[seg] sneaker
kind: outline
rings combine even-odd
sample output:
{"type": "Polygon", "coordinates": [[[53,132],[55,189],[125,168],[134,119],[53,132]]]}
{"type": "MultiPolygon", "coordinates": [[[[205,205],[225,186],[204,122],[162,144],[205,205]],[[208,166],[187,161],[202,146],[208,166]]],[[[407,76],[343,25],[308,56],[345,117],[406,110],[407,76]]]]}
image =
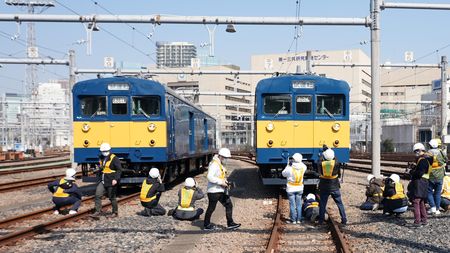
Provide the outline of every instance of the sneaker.
{"type": "Polygon", "coordinates": [[[426,222],[422,222],[422,226],[428,226],[428,223],[426,222]]]}
{"type": "Polygon", "coordinates": [[[52,213],[55,215],[59,215],[59,211],[57,210],[56,210],[52,213]]]}
{"type": "Polygon", "coordinates": [[[227,229],[236,229],[241,226],[241,224],[232,222],[233,223],[230,223],[228,224],[227,229]]]}
{"type": "Polygon", "coordinates": [[[442,213],[438,210],[433,214],[438,215],[440,215],[442,213]]]}
{"type": "Polygon", "coordinates": [[[432,207],[427,211],[427,215],[428,214],[434,215],[436,212],[436,207],[432,207]]]}
{"type": "Polygon", "coordinates": [[[296,224],[296,221],[294,221],[290,219],[287,219],[284,221],[288,224],[296,224]]]}
{"type": "Polygon", "coordinates": [[[70,210],[69,213],[69,215],[76,214],[77,214],[77,211],[75,210],[70,210]]]}
{"type": "Polygon", "coordinates": [[[345,226],[346,224],[347,226],[347,220],[343,220],[342,219],[341,224],[345,226]]]}
{"type": "Polygon", "coordinates": [[[422,224],[418,223],[413,223],[413,228],[418,228],[422,227],[422,224]]]}
{"type": "Polygon", "coordinates": [[[204,226],[203,230],[208,231],[212,231],[217,229],[216,225],[212,224],[207,224],[209,225],[204,226]]]}
{"type": "Polygon", "coordinates": [[[113,213],[108,216],[111,218],[115,218],[119,217],[118,213],[113,213]]]}
{"type": "Polygon", "coordinates": [[[89,216],[96,219],[99,219],[102,215],[102,213],[100,212],[95,212],[89,216]]]}
{"type": "Polygon", "coordinates": [[[372,211],[374,211],[378,210],[379,206],[379,204],[377,203],[375,203],[372,208],[372,211]]]}

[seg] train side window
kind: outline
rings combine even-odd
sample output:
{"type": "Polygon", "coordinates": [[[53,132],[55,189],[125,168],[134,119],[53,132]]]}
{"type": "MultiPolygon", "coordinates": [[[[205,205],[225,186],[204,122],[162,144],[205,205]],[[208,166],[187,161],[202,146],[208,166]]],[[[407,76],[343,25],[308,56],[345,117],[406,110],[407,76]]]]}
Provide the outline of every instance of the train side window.
{"type": "Polygon", "coordinates": [[[112,110],[112,114],[117,115],[124,115],[128,113],[128,98],[123,96],[119,96],[121,97],[113,97],[111,98],[112,110]]]}
{"type": "Polygon", "coordinates": [[[340,94],[332,94],[330,95],[317,95],[316,102],[317,100],[316,110],[316,114],[321,115],[342,115],[344,111],[344,95],[340,94]]]}
{"type": "Polygon", "coordinates": [[[133,97],[133,104],[132,115],[143,115],[147,117],[150,115],[156,116],[160,115],[160,97],[156,96],[147,96],[145,97],[133,97]]]}
{"type": "Polygon", "coordinates": [[[274,114],[278,115],[289,114],[291,113],[291,95],[287,94],[278,94],[276,95],[265,95],[264,98],[264,113],[269,114],[274,114]]]}
{"type": "Polygon", "coordinates": [[[312,97],[309,95],[302,95],[296,97],[296,112],[300,114],[307,114],[311,113],[312,109],[312,97]]]}
{"type": "Polygon", "coordinates": [[[92,117],[102,115],[106,115],[107,109],[106,97],[104,96],[86,96],[88,97],[84,97],[80,98],[80,103],[82,115],[92,117]]]}

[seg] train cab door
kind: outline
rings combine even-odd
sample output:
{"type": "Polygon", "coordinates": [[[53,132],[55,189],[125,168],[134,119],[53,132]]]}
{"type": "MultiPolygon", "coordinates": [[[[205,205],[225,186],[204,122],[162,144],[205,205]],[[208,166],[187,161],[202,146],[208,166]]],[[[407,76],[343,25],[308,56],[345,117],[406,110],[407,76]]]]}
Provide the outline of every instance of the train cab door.
{"type": "Polygon", "coordinates": [[[189,153],[191,153],[195,152],[195,121],[194,114],[193,112],[189,112],[189,153]]]}
{"type": "Polygon", "coordinates": [[[304,158],[311,158],[313,153],[314,143],[313,144],[314,136],[314,129],[313,112],[312,108],[314,96],[311,94],[307,94],[303,93],[301,94],[294,94],[294,114],[292,123],[294,131],[294,147],[302,154],[304,158]]]}
{"type": "Polygon", "coordinates": [[[114,148],[126,148],[131,146],[129,142],[130,138],[130,105],[129,96],[121,95],[114,95],[110,97],[110,113],[109,111],[110,119],[109,125],[110,135],[110,145],[114,148]]]}
{"type": "Polygon", "coordinates": [[[168,115],[170,115],[168,121],[169,119],[169,158],[175,158],[175,146],[176,142],[175,135],[175,114],[173,102],[169,100],[168,103],[168,111],[169,111],[168,115]]]}

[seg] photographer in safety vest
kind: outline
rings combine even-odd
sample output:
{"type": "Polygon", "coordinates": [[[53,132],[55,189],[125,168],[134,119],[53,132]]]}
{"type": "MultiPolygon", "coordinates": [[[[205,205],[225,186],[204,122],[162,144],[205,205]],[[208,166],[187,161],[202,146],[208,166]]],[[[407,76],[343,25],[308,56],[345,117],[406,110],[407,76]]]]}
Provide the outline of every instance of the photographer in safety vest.
{"type": "Polygon", "coordinates": [[[408,195],[413,203],[414,207],[414,216],[415,218],[414,225],[418,227],[422,225],[427,225],[427,214],[425,206],[425,202],[428,196],[428,171],[430,171],[433,161],[433,157],[429,156],[428,153],[425,153],[425,146],[421,143],[417,143],[413,146],[413,150],[417,158],[416,163],[416,167],[410,171],[411,177],[411,181],[408,186],[408,195]]]}
{"type": "Polygon", "coordinates": [[[369,184],[366,188],[366,200],[360,207],[361,210],[370,210],[374,211],[380,208],[383,208],[381,202],[382,204],[383,197],[384,181],[381,179],[377,178],[376,179],[374,175],[370,174],[367,176],[367,180],[369,184]]]}
{"type": "Polygon", "coordinates": [[[289,201],[290,213],[290,219],[286,222],[294,224],[302,222],[302,196],[304,188],[303,181],[304,174],[307,168],[305,164],[302,161],[302,155],[296,152],[292,157],[294,161],[291,166],[288,164],[282,172],[282,175],[287,178],[286,190],[289,201]]]}
{"type": "Polygon", "coordinates": [[[95,194],[95,213],[90,216],[94,218],[98,218],[101,214],[102,216],[101,210],[102,206],[101,201],[102,197],[106,194],[111,202],[112,208],[112,217],[118,217],[118,206],[116,198],[116,194],[122,170],[122,166],[120,161],[118,157],[110,152],[112,147],[107,143],[102,143],[100,147],[101,154],[100,159],[100,166],[99,171],[101,174],[101,180],[98,182],[95,194]]]}
{"type": "Polygon", "coordinates": [[[385,183],[385,188],[383,194],[384,199],[383,200],[383,214],[394,214],[397,216],[407,211],[408,204],[408,200],[405,194],[404,188],[400,181],[400,177],[396,174],[392,174],[389,178],[386,178],[385,183]]]}
{"type": "Polygon", "coordinates": [[[319,224],[323,224],[325,217],[325,213],[329,195],[331,195],[339,210],[341,218],[341,224],[347,224],[347,219],[344,206],[341,197],[339,177],[340,177],[340,169],[339,164],[332,149],[328,148],[322,153],[322,157],[319,161],[318,167],[320,176],[319,187],[320,194],[319,217],[319,224]]]}
{"type": "Polygon", "coordinates": [[[195,210],[195,201],[202,199],[204,195],[201,189],[197,188],[195,180],[192,177],[186,178],[184,187],[181,188],[178,193],[179,199],[177,208],[168,212],[176,219],[181,220],[188,220],[192,221],[198,219],[204,211],[202,208],[195,210]]]}
{"type": "Polygon", "coordinates": [[[228,182],[226,176],[227,171],[225,167],[228,158],[231,158],[231,151],[227,148],[221,148],[218,154],[215,155],[209,165],[207,177],[208,181],[207,191],[208,197],[208,206],[207,210],[205,214],[204,226],[204,230],[208,231],[216,229],[216,226],[210,222],[212,214],[216,208],[217,202],[220,202],[225,208],[226,217],[227,221],[227,229],[234,229],[238,228],[242,224],[234,223],[232,216],[232,211],[233,207],[231,199],[229,195],[224,193],[228,186],[228,182]]]}
{"type": "Polygon", "coordinates": [[[447,163],[447,158],[443,151],[440,149],[441,143],[441,139],[432,139],[429,143],[431,149],[427,151],[432,154],[433,158],[433,162],[431,167],[431,171],[428,171],[429,176],[428,193],[428,202],[430,206],[430,210],[429,210],[428,214],[436,215],[440,214],[439,207],[440,207],[442,186],[443,186],[443,179],[445,175],[445,167],[447,163]]]}
{"type": "Polygon", "coordinates": [[[156,216],[165,215],[166,211],[159,203],[159,201],[161,194],[165,189],[164,185],[162,182],[158,168],[152,168],[149,173],[149,177],[143,181],[141,188],[140,196],[140,200],[145,209],[141,214],[144,216],[156,216]]]}
{"type": "Polygon", "coordinates": [[[69,214],[76,214],[79,207],[80,207],[82,195],[80,191],[75,183],[75,178],[76,170],[71,168],[66,170],[66,175],[64,178],[55,181],[48,184],[48,188],[53,194],[52,202],[56,205],[53,209],[55,215],[60,214],[60,208],[67,205],[74,205],[70,209],[69,214]]]}

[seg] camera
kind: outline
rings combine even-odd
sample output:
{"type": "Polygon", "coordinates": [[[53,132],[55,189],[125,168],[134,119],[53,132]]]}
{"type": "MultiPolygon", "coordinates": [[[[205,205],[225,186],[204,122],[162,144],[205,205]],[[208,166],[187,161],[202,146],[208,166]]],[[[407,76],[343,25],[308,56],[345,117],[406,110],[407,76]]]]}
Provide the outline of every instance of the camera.
{"type": "Polygon", "coordinates": [[[229,195],[230,193],[230,191],[231,189],[236,187],[235,182],[227,182],[227,187],[225,187],[225,195],[229,195]]]}

